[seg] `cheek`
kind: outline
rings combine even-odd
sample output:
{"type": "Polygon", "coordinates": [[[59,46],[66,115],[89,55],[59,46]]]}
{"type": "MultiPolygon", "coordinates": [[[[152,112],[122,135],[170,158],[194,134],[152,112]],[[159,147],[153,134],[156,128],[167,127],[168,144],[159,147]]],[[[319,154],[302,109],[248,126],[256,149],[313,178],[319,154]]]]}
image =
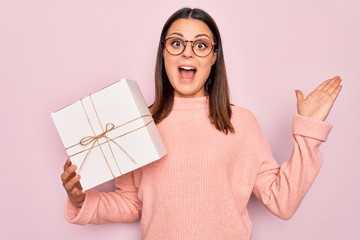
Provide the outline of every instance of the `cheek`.
{"type": "Polygon", "coordinates": [[[211,70],[212,64],[212,60],[210,59],[206,61],[204,61],[201,65],[201,70],[202,74],[207,75],[209,75],[211,70]]]}
{"type": "Polygon", "coordinates": [[[163,56],[164,65],[167,72],[168,74],[168,71],[172,71],[174,69],[175,63],[175,59],[170,56],[169,57],[167,53],[164,53],[163,56]]]}
{"type": "Polygon", "coordinates": [[[169,61],[164,61],[165,70],[167,75],[169,76],[169,75],[173,74],[174,70],[173,64],[169,61]]]}
{"type": "Polygon", "coordinates": [[[171,84],[173,85],[173,84],[175,80],[177,75],[176,76],[177,72],[177,68],[173,67],[176,66],[170,62],[172,61],[165,61],[164,59],[164,62],[165,72],[171,84]]]}

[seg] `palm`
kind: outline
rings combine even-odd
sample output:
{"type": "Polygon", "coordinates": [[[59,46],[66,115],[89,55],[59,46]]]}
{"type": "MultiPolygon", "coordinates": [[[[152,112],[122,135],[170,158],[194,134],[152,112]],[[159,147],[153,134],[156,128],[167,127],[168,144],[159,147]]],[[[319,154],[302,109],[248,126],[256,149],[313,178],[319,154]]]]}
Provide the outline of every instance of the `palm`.
{"type": "Polygon", "coordinates": [[[325,81],[316,88],[305,98],[300,90],[296,90],[297,102],[297,106],[299,115],[300,115],[320,120],[325,120],[329,113],[337,97],[341,90],[342,86],[340,85],[341,81],[340,77],[335,77],[325,81]]]}

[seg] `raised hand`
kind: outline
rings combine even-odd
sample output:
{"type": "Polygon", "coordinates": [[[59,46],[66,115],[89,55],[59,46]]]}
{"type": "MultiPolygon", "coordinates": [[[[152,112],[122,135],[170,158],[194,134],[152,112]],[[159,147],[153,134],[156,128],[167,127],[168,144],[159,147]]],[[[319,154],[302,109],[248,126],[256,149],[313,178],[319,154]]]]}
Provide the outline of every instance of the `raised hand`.
{"type": "Polygon", "coordinates": [[[305,98],[303,94],[300,90],[296,90],[297,104],[298,114],[303,116],[312,118],[324,121],[326,119],[334,103],[342,88],[341,82],[341,78],[338,76],[336,76],[331,79],[325,81],[317,87],[305,98]]]}
{"type": "Polygon", "coordinates": [[[62,174],[61,175],[61,179],[63,183],[63,187],[64,187],[66,191],[70,201],[74,206],[81,208],[85,199],[85,194],[81,186],[79,181],[80,179],[80,175],[75,173],[76,169],[76,165],[72,165],[71,161],[68,158],[64,166],[64,170],[62,174]]]}

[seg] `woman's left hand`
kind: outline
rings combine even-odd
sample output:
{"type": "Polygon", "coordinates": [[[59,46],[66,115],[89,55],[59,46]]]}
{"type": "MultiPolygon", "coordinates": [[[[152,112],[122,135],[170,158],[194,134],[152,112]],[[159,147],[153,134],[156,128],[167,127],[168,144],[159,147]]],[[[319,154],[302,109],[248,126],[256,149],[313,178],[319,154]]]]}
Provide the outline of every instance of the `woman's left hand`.
{"type": "Polygon", "coordinates": [[[303,116],[312,118],[324,121],[328,115],[336,99],[342,88],[341,84],[341,78],[338,76],[336,76],[331,79],[325,81],[317,87],[305,98],[303,94],[300,90],[296,90],[297,104],[298,114],[303,116]]]}

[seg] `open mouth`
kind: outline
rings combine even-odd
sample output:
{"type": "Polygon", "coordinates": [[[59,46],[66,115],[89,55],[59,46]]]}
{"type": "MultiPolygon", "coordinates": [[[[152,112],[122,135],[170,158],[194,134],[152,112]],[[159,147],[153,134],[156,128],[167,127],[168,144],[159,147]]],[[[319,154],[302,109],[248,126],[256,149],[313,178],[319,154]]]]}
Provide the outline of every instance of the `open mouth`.
{"type": "Polygon", "coordinates": [[[180,68],[179,66],[179,71],[181,78],[188,79],[189,79],[193,78],[196,72],[196,68],[189,66],[181,66],[180,68]]]}

